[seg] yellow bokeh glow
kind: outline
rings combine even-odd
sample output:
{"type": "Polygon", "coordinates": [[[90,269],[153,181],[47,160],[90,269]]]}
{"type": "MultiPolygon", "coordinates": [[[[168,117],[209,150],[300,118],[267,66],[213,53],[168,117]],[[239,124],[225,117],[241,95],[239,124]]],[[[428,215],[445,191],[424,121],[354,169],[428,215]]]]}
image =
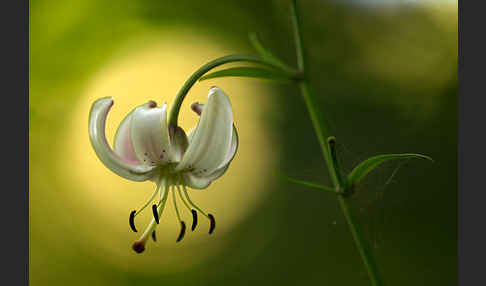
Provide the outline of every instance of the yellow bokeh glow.
{"type": "Polygon", "coordinates": [[[230,96],[234,111],[235,123],[238,129],[240,140],[239,150],[227,173],[205,190],[190,190],[191,199],[205,210],[214,214],[217,222],[215,233],[208,236],[209,222],[200,216],[198,227],[194,233],[190,231],[191,215],[179,200],[178,204],[188,227],[186,236],[180,244],[175,242],[180,229],[175,214],[171,195],[157,230],[158,243],[149,242],[146,251],[141,255],[134,254],[130,244],[137,239],[151,218],[151,208],[135,219],[139,233],[131,232],[127,221],[130,211],[141,206],[154,190],[155,186],[152,182],[132,182],[117,176],[106,168],[97,158],[90,144],[88,134],[88,115],[92,102],[101,97],[112,96],[115,103],[107,119],[107,138],[111,144],[118,125],[127,113],[136,106],[153,99],[159,105],[166,101],[170,107],[176,93],[183,83],[199,66],[213,59],[230,53],[225,48],[204,37],[181,32],[171,35],[146,36],[125,47],[93,77],[74,108],[72,120],[66,123],[65,139],[67,143],[59,159],[59,170],[66,185],[75,186],[82,191],[74,196],[76,206],[89,212],[79,234],[87,251],[126,271],[147,272],[160,272],[180,271],[209,257],[225,246],[226,234],[256,208],[264,197],[268,184],[276,152],[270,134],[262,123],[262,114],[267,110],[269,97],[264,83],[242,79],[221,79],[198,83],[192,88],[181,109],[179,123],[186,132],[197,124],[198,117],[190,109],[190,103],[197,101],[205,103],[210,85],[218,85],[230,96]],[[64,164],[67,153],[72,160],[69,168],[64,164]]]}

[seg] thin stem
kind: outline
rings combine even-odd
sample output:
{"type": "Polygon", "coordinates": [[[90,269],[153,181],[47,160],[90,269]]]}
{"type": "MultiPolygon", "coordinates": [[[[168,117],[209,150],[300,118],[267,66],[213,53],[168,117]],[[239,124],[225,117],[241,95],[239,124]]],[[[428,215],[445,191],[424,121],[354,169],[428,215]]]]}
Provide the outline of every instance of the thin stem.
{"type": "Polygon", "coordinates": [[[343,196],[337,196],[342,210],[347,222],[356,244],[358,250],[367,269],[372,285],[376,286],[380,286],[384,285],[383,281],[379,277],[377,265],[373,255],[368,245],[365,240],[359,223],[357,223],[355,217],[352,212],[349,206],[348,199],[343,196]]]}
{"type": "Polygon", "coordinates": [[[291,10],[292,16],[291,14],[292,19],[296,49],[297,60],[297,64],[300,71],[304,71],[305,69],[305,56],[303,50],[303,41],[302,41],[300,25],[298,13],[296,0],[291,0],[291,10]]]}
{"type": "Polygon", "coordinates": [[[304,77],[298,84],[301,90],[303,97],[308,110],[321,148],[327,165],[330,171],[331,178],[334,184],[338,188],[340,188],[340,184],[332,162],[329,147],[326,139],[331,135],[321,112],[316,107],[318,106],[316,102],[308,76],[305,72],[306,70],[306,60],[304,51],[298,14],[296,0],[291,0],[291,10],[295,42],[298,68],[300,72],[304,73],[304,77]]]}
{"type": "MultiPolygon", "coordinates": [[[[179,91],[174,100],[170,113],[168,122],[170,126],[177,126],[178,115],[183,101],[185,97],[191,88],[198,80],[201,77],[212,69],[224,64],[234,62],[248,62],[261,64],[278,70],[282,70],[280,66],[273,63],[257,57],[242,55],[231,55],[215,59],[202,66],[197,70],[188,78],[179,91]]],[[[293,71],[283,70],[289,73],[293,71]]]]}
{"type": "MultiPolygon", "coordinates": [[[[341,177],[336,165],[331,154],[329,145],[326,139],[330,135],[322,115],[317,108],[316,99],[310,84],[308,76],[305,72],[305,66],[306,62],[301,34],[300,23],[297,8],[297,0],[291,0],[291,12],[295,36],[297,53],[297,59],[299,70],[304,73],[304,79],[298,83],[311,118],[312,123],[316,134],[333,183],[337,190],[341,190],[342,186],[341,177]]],[[[354,240],[368,273],[373,286],[380,286],[384,285],[379,276],[378,271],[374,257],[365,240],[362,232],[352,213],[346,198],[340,195],[338,198],[340,205],[349,227],[354,240]]]]}
{"type": "Polygon", "coordinates": [[[332,182],[337,189],[341,189],[341,185],[339,180],[339,176],[336,171],[337,170],[334,165],[334,163],[331,158],[330,148],[326,139],[329,134],[328,128],[327,128],[321,112],[317,109],[317,105],[313,91],[309,82],[306,78],[298,83],[307,108],[318,140],[331,177],[332,182]]]}

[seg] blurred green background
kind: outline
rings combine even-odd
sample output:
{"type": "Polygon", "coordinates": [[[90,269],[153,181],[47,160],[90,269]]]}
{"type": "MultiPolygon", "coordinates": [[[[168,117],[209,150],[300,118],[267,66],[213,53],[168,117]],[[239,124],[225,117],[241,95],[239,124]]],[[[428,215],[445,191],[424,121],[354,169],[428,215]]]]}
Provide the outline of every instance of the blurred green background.
{"type": "MultiPolygon", "coordinates": [[[[30,1],[29,115],[30,285],[216,285],[307,285],[369,285],[368,278],[336,200],[332,195],[278,180],[272,175],[273,171],[330,185],[325,166],[304,104],[295,85],[236,78],[215,80],[195,86],[183,108],[197,99],[203,101],[208,87],[217,84],[230,94],[241,139],[239,152],[230,170],[207,190],[194,195],[204,208],[214,210],[218,224],[214,236],[208,236],[202,221],[197,233],[189,233],[182,243],[176,244],[177,226],[171,210],[159,228],[160,241],[150,245],[141,256],[129,248],[136,235],[130,232],[127,221],[129,212],[140,205],[153,189],[151,184],[129,182],[108,172],[96,158],[87,138],[87,117],[92,100],[102,96],[118,96],[108,123],[111,136],[122,118],[133,106],[151,99],[170,102],[178,88],[195,69],[213,58],[236,53],[255,54],[247,39],[248,32],[258,32],[264,44],[293,66],[295,60],[288,1],[188,1],[123,0],[117,1],[84,0],[52,1],[30,1]]],[[[355,1],[300,0],[303,35],[309,57],[309,67],[320,105],[338,141],[338,150],[343,169],[348,172],[360,161],[380,153],[416,152],[432,156],[434,163],[417,160],[388,162],[366,178],[352,206],[363,226],[387,285],[457,285],[457,232],[456,203],[457,177],[457,1],[393,1],[368,5],[355,1]]],[[[186,130],[196,122],[196,116],[187,115],[186,130]]]]}

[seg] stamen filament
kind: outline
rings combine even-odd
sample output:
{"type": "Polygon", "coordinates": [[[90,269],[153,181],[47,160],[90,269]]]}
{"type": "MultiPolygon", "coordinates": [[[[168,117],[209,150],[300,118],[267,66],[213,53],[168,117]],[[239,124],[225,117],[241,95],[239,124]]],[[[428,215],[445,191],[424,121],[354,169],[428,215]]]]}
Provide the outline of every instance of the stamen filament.
{"type": "MultiPolygon", "coordinates": [[[[215,225],[215,220],[213,215],[211,214],[207,214],[203,211],[196,205],[192,202],[187,192],[185,185],[182,185],[187,201],[197,210],[210,220],[210,227],[209,234],[210,234],[214,231],[215,225]]],[[[193,231],[195,227],[195,225],[194,224],[193,227],[193,231]]],[[[194,217],[194,214],[193,215],[194,217]]],[[[197,224],[197,221],[196,222],[197,224]]]]}
{"type": "Polygon", "coordinates": [[[146,202],[140,209],[135,212],[134,216],[136,216],[142,211],[152,202],[159,191],[160,189],[160,182],[161,184],[160,180],[159,183],[157,185],[156,189],[149,199],[146,202]]]}
{"type": "Polygon", "coordinates": [[[193,210],[192,209],[183,197],[181,191],[180,186],[178,185],[176,185],[177,191],[180,198],[183,202],[185,206],[186,206],[189,211],[193,210]]]}
{"type": "Polygon", "coordinates": [[[187,209],[191,212],[193,219],[193,223],[191,227],[191,231],[194,231],[197,225],[198,220],[197,217],[197,212],[193,209],[191,208],[182,195],[182,193],[179,185],[176,185],[177,191],[180,198],[183,202],[187,209]]]}
{"type": "Polygon", "coordinates": [[[179,221],[180,222],[182,221],[180,215],[177,205],[176,198],[175,189],[173,186],[172,191],[172,196],[173,194],[172,198],[174,206],[176,212],[177,218],[179,221]]]}
{"type": "Polygon", "coordinates": [[[176,241],[177,242],[181,241],[184,236],[186,227],[184,221],[182,221],[177,205],[176,196],[175,192],[176,192],[175,188],[173,186],[172,191],[172,198],[177,217],[178,220],[181,225],[181,230],[179,235],[176,241]]]}
{"type": "Polygon", "coordinates": [[[157,184],[157,186],[154,192],[151,196],[142,207],[138,210],[134,210],[130,213],[129,220],[129,224],[131,228],[134,232],[137,232],[137,229],[136,229],[134,220],[137,215],[141,212],[148,206],[150,202],[152,202],[158,192],[159,192],[161,184],[161,182],[160,180],[157,184]]]}
{"type": "Polygon", "coordinates": [[[207,218],[210,219],[208,215],[196,205],[192,202],[187,192],[185,185],[182,185],[183,190],[186,198],[189,204],[198,211],[202,214],[207,218]]]}

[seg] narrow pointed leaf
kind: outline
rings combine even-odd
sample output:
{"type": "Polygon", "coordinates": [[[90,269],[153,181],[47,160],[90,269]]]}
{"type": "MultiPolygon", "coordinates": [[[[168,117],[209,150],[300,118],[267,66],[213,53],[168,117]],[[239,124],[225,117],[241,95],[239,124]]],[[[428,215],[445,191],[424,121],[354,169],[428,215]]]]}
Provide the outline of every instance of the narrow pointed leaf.
{"type": "Polygon", "coordinates": [[[200,78],[199,81],[217,78],[226,77],[242,77],[259,78],[271,80],[288,81],[293,79],[292,75],[275,70],[273,70],[257,67],[237,67],[233,68],[230,68],[210,73],[200,78]]]}
{"type": "Polygon", "coordinates": [[[251,33],[250,32],[249,37],[250,42],[260,56],[265,59],[284,69],[288,69],[287,65],[283,63],[280,59],[275,56],[267,49],[263,46],[258,38],[256,33],[251,33]]]}
{"type": "Polygon", "coordinates": [[[432,158],[424,155],[418,154],[406,153],[404,154],[389,154],[379,155],[369,158],[362,162],[353,169],[347,178],[347,186],[355,185],[359,183],[367,174],[384,162],[393,159],[397,159],[416,158],[425,159],[429,160],[433,162],[432,158]]]}
{"type": "Polygon", "coordinates": [[[338,193],[335,189],[330,187],[314,183],[296,179],[283,175],[276,173],[277,176],[290,182],[302,185],[313,188],[315,188],[323,190],[334,193],[338,193]]]}

